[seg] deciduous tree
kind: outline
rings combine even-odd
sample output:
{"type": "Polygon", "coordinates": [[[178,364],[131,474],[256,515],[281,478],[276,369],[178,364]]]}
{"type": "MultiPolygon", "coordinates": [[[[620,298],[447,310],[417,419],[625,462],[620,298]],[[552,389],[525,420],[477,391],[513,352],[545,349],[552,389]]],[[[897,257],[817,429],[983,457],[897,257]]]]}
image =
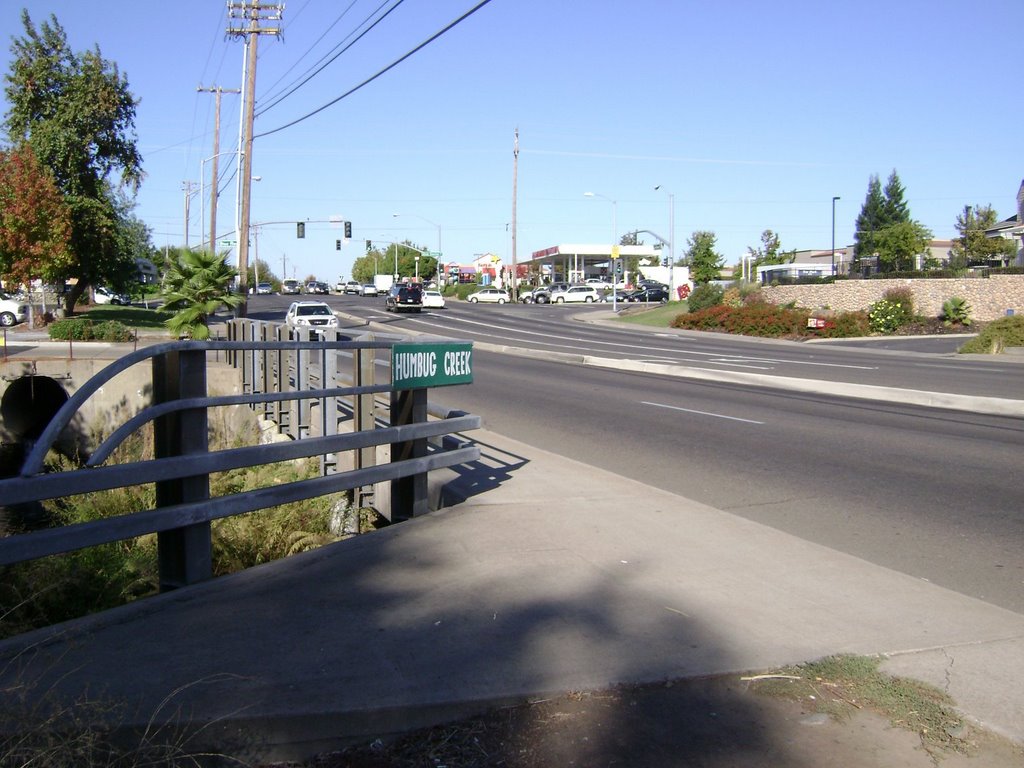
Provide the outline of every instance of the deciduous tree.
{"type": "Polygon", "coordinates": [[[49,169],[71,212],[71,259],[62,276],[79,278],[67,301],[69,313],[88,284],[122,275],[133,263],[134,253],[126,253],[125,246],[134,242],[136,238],[122,230],[132,227],[129,199],[119,194],[113,180],[116,174],[121,188],[134,192],[143,175],[134,133],[136,101],[117,66],[103,58],[98,48],[79,54],[70,49],[65,32],[54,16],[36,28],[27,11],[21,13],[25,36],[11,40],[12,70],[5,77],[5,95],[10,108],[4,119],[4,128],[12,146],[30,145],[44,167],[49,169]]]}
{"type": "Polygon", "coordinates": [[[15,284],[28,283],[33,279],[54,280],[70,265],[71,214],[54,182],[52,175],[41,165],[30,147],[24,144],[21,148],[0,152],[0,276],[6,282],[15,284]]]}
{"type": "Polygon", "coordinates": [[[955,240],[950,251],[950,266],[956,268],[966,267],[972,264],[988,264],[994,261],[1006,263],[1016,255],[1016,245],[1014,241],[999,237],[988,238],[984,232],[998,223],[998,217],[991,205],[965,206],[963,211],[957,215],[955,226],[960,235],[959,239],[955,240]]]}

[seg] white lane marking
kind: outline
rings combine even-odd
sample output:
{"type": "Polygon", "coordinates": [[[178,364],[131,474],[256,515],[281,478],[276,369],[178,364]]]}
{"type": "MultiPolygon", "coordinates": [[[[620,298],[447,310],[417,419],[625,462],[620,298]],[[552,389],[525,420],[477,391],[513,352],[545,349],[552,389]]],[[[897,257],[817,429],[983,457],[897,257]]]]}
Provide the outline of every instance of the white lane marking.
{"type": "MultiPolygon", "coordinates": [[[[949,371],[952,368],[960,361],[950,361],[950,364],[937,364],[913,363],[914,367],[938,368],[949,371]]],[[[990,369],[986,368],[984,372],[988,373],[990,372],[1005,373],[1008,371],[1001,369],[990,369]]],[[[966,363],[975,361],[962,361],[966,363]]]]}
{"type": "Polygon", "coordinates": [[[641,401],[641,404],[656,407],[668,409],[701,415],[753,424],[762,425],[766,422],[741,418],[737,417],[685,408],[658,403],[641,401]]]}
{"type": "MultiPolygon", "coordinates": [[[[869,366],[829,363],[799,360],[785,360],[739,355],[717,352],[706,352],[687,349],[681,350],[676,348],[648,347],[643,351],[679,353],[683,351],[687,354],[718,358],[715,362],[720,362],[723,357],[750,362],[770,363],[867,370],[878,370],[878,366],[869,366]]],[[[472,325],[481,325],[489,331],[501,330],[513,333],[551,338],[550,332],[541,332],[501,326],[448,315],[445,319],[472,325]]],[[[637,345],[577,337],[560,337],[567,341],[572,341],[586,344],[603,345],[609,347],[622,347],[631,350],[637,350],[637,345]]],[[[412,321],[451,330],[449,326],[427,323],[421,320],[412,321]]],[[[514,337],[496,336],[504,340],[516,339],[514,337]]],[[[567,346],[567,348],[577,349],[579,347],[567,346]]],[[[547,345],[558,346],[546,341],[547,345]]]]}

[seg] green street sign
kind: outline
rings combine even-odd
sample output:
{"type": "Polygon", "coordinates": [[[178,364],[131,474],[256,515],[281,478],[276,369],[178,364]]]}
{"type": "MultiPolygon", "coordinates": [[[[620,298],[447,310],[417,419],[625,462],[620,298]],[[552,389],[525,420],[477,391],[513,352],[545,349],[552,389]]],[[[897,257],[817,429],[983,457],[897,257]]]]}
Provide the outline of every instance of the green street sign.
{"type": "Polygon", "coordinates": [[[233,246],[237,244],[237,241],[232,239],[223,239],[219,241],[219,245],[224,246],[233,246]]]}
{"type": "Polygon", "coordinates": [[[397,343],[392,346],[391,367],[392,374],[391,385],[394,390],[403,390],[472,383],[472,344],[468,342],[455,343],[442,342],[438,343],[397,343]]]}

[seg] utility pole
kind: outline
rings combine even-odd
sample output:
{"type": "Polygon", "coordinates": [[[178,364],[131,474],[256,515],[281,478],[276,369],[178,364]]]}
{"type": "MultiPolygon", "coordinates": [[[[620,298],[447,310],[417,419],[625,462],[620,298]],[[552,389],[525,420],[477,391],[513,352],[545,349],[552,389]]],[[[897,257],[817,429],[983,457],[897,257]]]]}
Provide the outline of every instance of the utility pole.
{"type": "Polygon", "coordinates": [[[245,317],[247,313],[248,283],[247,276],[248,262],[252,158],[257,42],[260,35],[280,35],[280,27],[263,27],[260,22],[280,20],[284,5],[259,2],[255,0],[234,0],[228,4],[229,18],[249,22],[238,27],[228,26],[227,35],[245,38],[245,88],[243,96],[243,110],[241,152],[239,167],[239,179],[241,186],[241,196],[238,238],[238,265],[241,302],[236,310],[236,317],[245,317]]]}
{"type": "Polygon", "coordinates": [[[517,236],[516,232],[517,220],[517,177],[519,146],[518,127],[516,127],[514,137],[514,145],[513,154],[514,158],[513,171],[512,206],[511,227],[512,225],[511,240],[512,280],[512,285],[511,298],[513,303],[518,302],[517,289],[517,236]]]}
{"type": "Polygon", "coordinates": [[[240,94],[242,89],[224,89],[218,86],[207,88],[199,86],[196,92],[211,92],[215,94],[215,122],[212,165],[212,178],[210,198],[209,239],[211,253],[216,251],[216,236],[217,202],[219,195],[218,183],[219,173],[218,167],[220,154],[219,145],[221,98],[222,93],[240,94]]]}

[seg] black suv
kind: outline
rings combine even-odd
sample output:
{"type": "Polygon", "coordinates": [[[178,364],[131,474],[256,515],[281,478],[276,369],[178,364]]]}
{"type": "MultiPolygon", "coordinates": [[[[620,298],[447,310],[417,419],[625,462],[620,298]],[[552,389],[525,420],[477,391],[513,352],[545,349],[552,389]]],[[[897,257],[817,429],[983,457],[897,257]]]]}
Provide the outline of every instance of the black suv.
{"type": "Polygon", "coordinates": [[[385,299],[385,311],[403,311],[420,312],[422,307],[422,292],[419,284],[401,284],[390,287],[385,299]]]}

